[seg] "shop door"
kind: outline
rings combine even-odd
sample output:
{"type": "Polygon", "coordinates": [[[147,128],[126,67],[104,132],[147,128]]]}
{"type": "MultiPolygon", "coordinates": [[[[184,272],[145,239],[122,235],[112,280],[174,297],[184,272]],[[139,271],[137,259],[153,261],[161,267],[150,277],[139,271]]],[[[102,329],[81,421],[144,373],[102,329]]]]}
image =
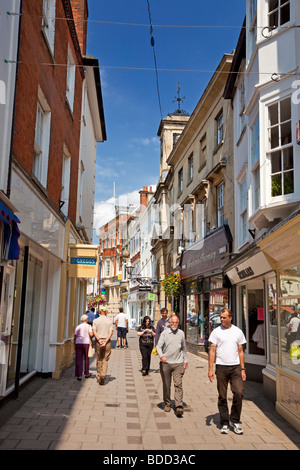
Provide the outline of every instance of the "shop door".
{"type": "Polygon", "coordinates": [[[0,357],[0,396],[4,396],[5,394],[7,378],[9,355],[10,346],[11,342],[12,328],[12,318],[13,306],[14,290],[15,268],[11,266],[7,266],[3,271],[4,278],[3,279],[3,301],[1,305],[1,311],[0,315],[1,323],[0,357]]]}

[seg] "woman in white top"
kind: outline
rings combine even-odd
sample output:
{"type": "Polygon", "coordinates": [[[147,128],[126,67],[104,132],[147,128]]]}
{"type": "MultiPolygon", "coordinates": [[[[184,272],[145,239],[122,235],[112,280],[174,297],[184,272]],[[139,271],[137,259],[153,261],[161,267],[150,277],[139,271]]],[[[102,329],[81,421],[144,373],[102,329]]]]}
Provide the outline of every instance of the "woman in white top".
{"type": "Polygon", "coordinates": [[[74,335],[75,349],[76,358],[75,363],[75,376],[78,380],[82,380],[83,368],[83,362],[84,364],[85,377],[88,378],[92,375],[89,372],[89,359],[88,354],[90,339],[93,335],[91,326],[88,323],[88,315],[82,315],[81,320],[82,323],[76,327],[74,335]]]}

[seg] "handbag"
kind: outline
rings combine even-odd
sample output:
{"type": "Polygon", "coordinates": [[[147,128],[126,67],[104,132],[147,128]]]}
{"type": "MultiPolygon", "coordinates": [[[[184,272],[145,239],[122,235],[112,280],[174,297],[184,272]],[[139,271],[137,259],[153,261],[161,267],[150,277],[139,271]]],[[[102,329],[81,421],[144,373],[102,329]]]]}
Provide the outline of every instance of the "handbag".
{"type": "Polygon", "coordinates": [[[89,344],[88,357],[91,358],[94,356],[95,351],[92,345],[92,343],[89,344]]]}

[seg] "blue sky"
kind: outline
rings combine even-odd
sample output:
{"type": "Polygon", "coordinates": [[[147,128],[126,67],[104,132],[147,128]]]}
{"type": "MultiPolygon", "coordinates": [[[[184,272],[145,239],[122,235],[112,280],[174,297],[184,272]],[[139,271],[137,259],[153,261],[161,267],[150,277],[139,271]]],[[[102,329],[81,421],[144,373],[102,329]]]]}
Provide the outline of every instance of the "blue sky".
{"type": "Polygon", "coordinates": [[[149,0],[153,36],[158,72],[158,84],[161,108],[159,104],[153,52],[151,44],[150,26],[147,0],[89,0],[89,13],[87,54],[99,58],[107,137],[107,142],[98,144],[95,198],[95,226],[96,230],[112,217],[114,189],[116,198],[120,197],[130,203],[138,202],[138,190],[145,186],[155,186],[159,175],[159,141],[157,133],[161,118],[174,111],[176,107],[175,99],[178,81],[181,89],[181,96],[186,98],[181,107],[191,114],[224,53],[231,53],[236,45],[245,14],[246,0],[185,0],[149,0]]]}

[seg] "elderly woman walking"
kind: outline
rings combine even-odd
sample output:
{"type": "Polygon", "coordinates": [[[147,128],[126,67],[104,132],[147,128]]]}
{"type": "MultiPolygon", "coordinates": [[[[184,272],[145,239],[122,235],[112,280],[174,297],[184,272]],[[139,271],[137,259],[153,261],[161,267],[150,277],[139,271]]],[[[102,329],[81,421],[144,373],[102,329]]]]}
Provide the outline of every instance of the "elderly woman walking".
{"type": "Polygon", "coordinates": [[[88,323],[88,317],[85,313],[81,318],[81,324],[76,327],[74,335],[75,349],[75,353],[76,357],[75,362],[75,376],[77,380],[81,381],[83,373],[83,363],[84,367],[85,377],[88,378],[92,375],[89,372],[89,361],[88,352],[89,348],[90,340],[93,336],[92,327],[88,323]]]}

